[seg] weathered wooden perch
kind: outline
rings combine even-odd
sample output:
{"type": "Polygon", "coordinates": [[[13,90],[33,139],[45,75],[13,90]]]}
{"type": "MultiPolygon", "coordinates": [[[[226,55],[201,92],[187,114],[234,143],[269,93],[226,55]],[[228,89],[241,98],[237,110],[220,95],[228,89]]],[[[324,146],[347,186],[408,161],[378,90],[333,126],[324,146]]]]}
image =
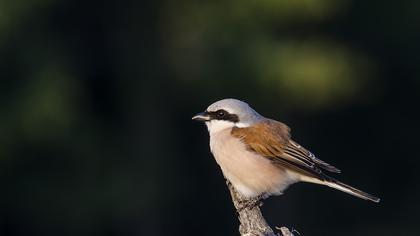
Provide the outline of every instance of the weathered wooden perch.
{"type": "MultiPolygon", "coordinates": [[[[236,190],[230,182],[226,181],[228,187],[230,191],[233,203],[239,216],[238,217],[240,222],[239,231],[242,236],[276,236],[280,235],[275,233],[270,227],[267,223],[263,216],[260,210],[260,199],[256,198],[251,198],[253,199],[246,198],[238,192],[236,190]]],[[[292,232],[290,232],[288,228],[284,227],[279,228],[281,235],[285,236],[294,236],[292,232]]]]}

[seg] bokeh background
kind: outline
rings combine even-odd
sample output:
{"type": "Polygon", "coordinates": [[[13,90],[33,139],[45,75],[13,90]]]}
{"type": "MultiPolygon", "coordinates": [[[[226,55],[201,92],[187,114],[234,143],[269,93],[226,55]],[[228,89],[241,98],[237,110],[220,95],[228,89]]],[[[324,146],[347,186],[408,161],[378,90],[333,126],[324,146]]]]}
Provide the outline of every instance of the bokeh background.
{"type": "Polygon", "coordinates": [[[418,153],[420,84],[420,1],[246,0],[217,1],[169,0],[142,1],[134,0],[83,1],[79,0],[0,0],[0,226],[0,235],[128,235],[237,235],[238,223],[221,172],[209,152],[207,131],[202,124],[192,122],[191,117],[214,101],[229,97],[245,100],[263,115],[280,120],[291,126],[295,140],[312,150],[318,157],[339,167],[344,172],[336,177],[382,198],[380,205],[365,201],[328,188],[307,184],[295,184],[283,196],[267,199],[262,211],[272,226],[286,226],[297,229],[303,235],[419,235],[420,203],[419,172],[420,162],[418,153]]]}

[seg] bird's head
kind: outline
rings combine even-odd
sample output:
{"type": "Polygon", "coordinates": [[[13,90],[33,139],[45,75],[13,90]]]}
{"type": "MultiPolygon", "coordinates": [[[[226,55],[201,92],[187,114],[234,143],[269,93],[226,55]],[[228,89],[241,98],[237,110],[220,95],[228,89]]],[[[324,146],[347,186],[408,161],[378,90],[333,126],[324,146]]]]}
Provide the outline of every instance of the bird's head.
{"type": "Polygon", "coordinates": [[[240,128],[249,126],[261,119],[262,117],[246,103],[242,101],[235,99],[223,99],[212,104],[203,112],[196,115],[192,118],[193,120],[202,121],[206,124],[210,133],[214,133],[227,128],[238,127],[240,128]]]}

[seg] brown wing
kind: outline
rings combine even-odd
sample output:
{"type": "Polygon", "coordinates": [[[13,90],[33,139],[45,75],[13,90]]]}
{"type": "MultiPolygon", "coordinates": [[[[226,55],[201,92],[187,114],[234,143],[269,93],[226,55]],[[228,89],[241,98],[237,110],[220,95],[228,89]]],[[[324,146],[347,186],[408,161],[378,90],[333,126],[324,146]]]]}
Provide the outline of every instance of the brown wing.
{"type": "Polygon", "coordinates": [[[340,170],[317,158],[310,152],[292,140],[290,136],[290,128],[284,124],[275,120],[265,119],[265,120],[253,125],[252,127],[240,128],[236,127],[232,129],[232,135],[242,140],[248,147],[251,150],[258,153],[271,160],[275,163],[292,169],[298,172],[303,172],[307,175],[319,178],[324,176],[320,169],[324,169],[333,172],[339,173],[340,170]]]}

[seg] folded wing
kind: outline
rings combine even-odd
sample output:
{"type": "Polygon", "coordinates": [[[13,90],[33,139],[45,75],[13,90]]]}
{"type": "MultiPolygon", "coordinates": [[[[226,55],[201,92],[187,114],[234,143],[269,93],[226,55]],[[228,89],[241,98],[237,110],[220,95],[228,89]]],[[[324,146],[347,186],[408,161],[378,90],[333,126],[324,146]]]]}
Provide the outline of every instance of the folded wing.
{"type": "Polygon", "coordinates": [[[314,177],[323,179],[324,175],[321,170],[322,169],[332,172],[340,173],[340,170],[333,166],[317,158],[309,151],[292,140],[290,134],[290,128],[284,124],[274,120],[266,119],[250,127],[232,129],[232,135],[242,140],[247,146],[249,150],[256,152],[271,160],[276,164],[286,166],[298,172],[314,177]]]}
{"type": "Polygon", "coordinates": [[[309,182],[317,183],[325,185],[367,200],[379,202],[380,199],[363,191],[338,181],[335,179],[324,174],[321,169],[332,172],[339,173],[339,169],[315,157],[312,153],[295,142],[291,140],[289,127],[282,123],[268,119],[253,125],[252,127],[236,128],[232,128],[232,135],[240,139],[246,144],[248,149],[261,155],[269,159],[275,164],[281,167],[289,169],[308,177],[309,182]]]}

